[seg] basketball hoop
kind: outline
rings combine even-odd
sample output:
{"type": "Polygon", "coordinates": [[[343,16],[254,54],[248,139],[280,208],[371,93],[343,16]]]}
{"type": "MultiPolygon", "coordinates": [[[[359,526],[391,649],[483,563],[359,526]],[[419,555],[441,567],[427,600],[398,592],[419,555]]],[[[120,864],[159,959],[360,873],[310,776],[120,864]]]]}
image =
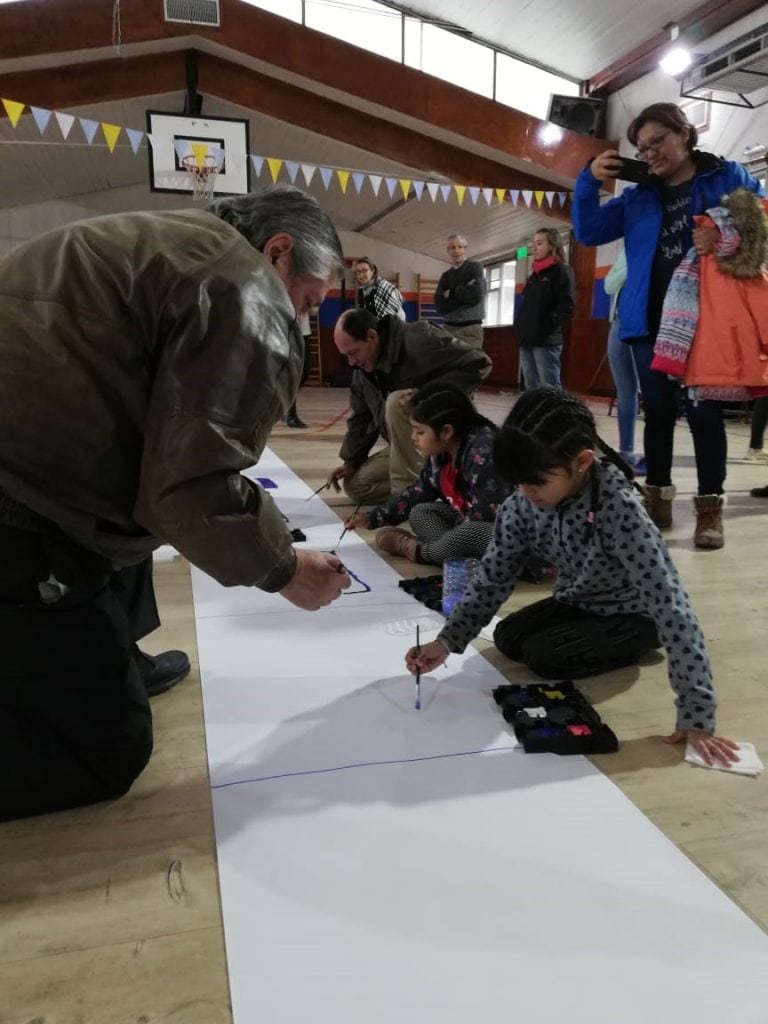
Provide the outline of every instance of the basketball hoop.
{"type": "Polygon", "coordinates": [[[207,201],[213,198],[219,167],[215,155],[207,154],[201,157],[190,155],[183,157],[181,161],[184,170],[190,175],[193,199],[207,201]]]}

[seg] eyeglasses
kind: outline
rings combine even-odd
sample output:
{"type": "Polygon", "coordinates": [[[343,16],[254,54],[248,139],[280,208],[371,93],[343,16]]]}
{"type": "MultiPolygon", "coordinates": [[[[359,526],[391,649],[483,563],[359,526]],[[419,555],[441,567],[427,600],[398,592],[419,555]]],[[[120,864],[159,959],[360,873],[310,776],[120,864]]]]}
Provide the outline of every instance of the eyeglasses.
{"type": "Polygon", "coordinates": [[[644,159],[647,153],[652,152],[657,152],[664,142],[668,135],[672,133],[671,128],[663,133],[650,140],[648,144],[638,147],[635,153],[635,158],[640,160],[644,159]]]}

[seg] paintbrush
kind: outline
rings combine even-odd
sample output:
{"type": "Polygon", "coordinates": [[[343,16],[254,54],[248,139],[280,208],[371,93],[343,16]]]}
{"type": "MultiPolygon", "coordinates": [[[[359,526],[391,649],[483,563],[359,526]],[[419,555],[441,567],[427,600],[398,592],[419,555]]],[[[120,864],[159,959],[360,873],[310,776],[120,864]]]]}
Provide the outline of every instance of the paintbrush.
{"type": "MultiPolygon", "coordinates": [[[[350,527],[345,525],[337,543],[331,553],[335,554],[337,549],[347,532],[349,531],[350,527]]],[[[350,519],[354,519],[361,507],[361,504],[358,504],[350,519]]]]}
{"type": "MultiPolygon", "coordinates": [[[[415,710],[421,710],[420,689],[420,682],[421,670],[418,666],[417,669],[415,679],[415,710]]],[[[420,637],[420,631],[418,623],[416,629],[416,644],[415,653],[417,658],[421,656],[420,637]]]]}
{"type": "Polygon", "coordinates": [[[307,501],[316,496],[323,490],[330,486],[328,482],[325,482],[305,500],[307,501]]]}

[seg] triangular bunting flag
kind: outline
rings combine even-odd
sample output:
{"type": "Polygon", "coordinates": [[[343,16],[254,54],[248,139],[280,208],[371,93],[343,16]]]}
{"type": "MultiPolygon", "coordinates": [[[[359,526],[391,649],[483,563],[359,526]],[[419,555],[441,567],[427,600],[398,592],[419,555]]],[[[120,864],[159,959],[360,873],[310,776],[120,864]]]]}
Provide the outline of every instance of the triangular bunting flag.
{"type": "Polygon", "coordinates": [[[250,154],[250,158],[253,168],[255,172],[256,176],[260,176],[262,171],[264,162],[264,158],[260,156],[256,155],[250,154]]]}
{"type": "Polygon", "coordinates": [[[421,200],[425,184],[423,181],[413,181],[413,185],[414,191],[416,195],[417,200],[421,200]]]}
{"type": "Polygon", "coordinates": [[[555,193],[547,191],[544,195],[546,200],[550,207],[554,207],[554,201],[555,193]]]}
{"type": "Polygon", "coordinates": [[[325,167],[319,167],[320,174],[326,190],[328,189],[333,176],[333,169],[325,167]]]}
{"type": "Polygon", "coordinates": [[[491,206],[493,194],[493,189],[487,187],[482,189],[482,193],[486,201],[487,205],[491,206]]]}
{"type": "Polygon", "coordinates": [[[141,144],[144,133],[138,130],[127,128],[126,132],[128,136],[133,153],[136,154],[141,144]]]}
{"type": "Polygon", "coordinates": [[[336,173],[342,193],[342,194],[346,194],[346,190],[347,188],[350,175],[350,171],[346,170],[337,170],[336,173]]]}
{"type": "Polygon", "coordinates": [[[438,182],[427,182],[427,190],[433,202],[437,201],[437,197],[439,186],[438,182]]]}
{"type": "Polygon", "coordinates": [[[110,123],[101,122],[101,126],[109,151],[113,152],[120,134],[122,130],[121,127],[110,123]]]}
{"type": "Polygon", "coordinates": [[[8,117],[13,127],[16,127],[25,107],[24,103],[2,98],[2,103],[6,111],[8,117]]]}
{"type": "Polygon", "coordinates": [[[397,181],[395,178],[387,177],[386,176],[385,181],[390,198],[394,197],[395,190],[397,186],[397,181]]]}
{"type": "Polygon", "coordinates": [[[519,198],[520,192],[516,189],[509,189],[509,194],[512,205],[517,205],[519,198]]]}
{"type": "Polygon", "coordinates": [[[65,140],[67,139],[72,126],[74,122],[74,117],[68,114],[59,112],[54,112],[62,135],[65,140]]]}
{"type": "Polygon", "coordinates": [[[440,190],[444,201],[447,202],[452,190],[452,186],[449,184],[444,184],[440,186],[440,190]]]}
{"type": "Polygon", "coordinates": [[[520,190],[524,201],[527,206],[530,207],[533,195],[532,190],[520,190]]]}
{"type": "Polygon", "coordinates": [[[190,142],[190,146],[194,157],[195,165],[200,168],[205,166],[206,162],[206,158],[210,155],[210,147],[208,143],[190,142]]]}
{"type": "Polygon", "coordinates": [[[567,198],[566,192],[559,192],[557,193],[561,206],[563,207],[565,206],[567,198]]]}
{"type": "MultiPolygon", "coordinates": [[[[215,145],[210,147],[209,152],[214,158],[217,172],[221,172],[223,166],[225,161],[225,152],[222,146],[215,145]]],[[[244,173],[245,167],[240,165],[238,172],[240,174],[244,173]]]]}
{"type": "Polygon", "coordinates": [[[31,111],[39,132],[43,134],[49,122],[52,112],[46,109],[32,106],[29,107],[31,111]]]}
{"type": "Polygon", "coordinates": [[[404,198],[407,202],[410,192],[411,186],[411,179],[399,179],[400,187],[404,198]]]}
{"type": "Polygon", "coordinates": [[[479,187],[471,186],[469,189],[470,197],[472,201],[473,205],[476,205],[479,197],[480,191],[479,187]]]}
{"type": "Polygon", "coordinates": [[[500,204],[504,202],[504,198],[507,190],[504,188],[496,188],[494,191],[497,199],[500,204]]]}
{"type": "Polygon", "coordinates": [[[360,172],[354,172],[352,176],[353,183],[356,190],[357,194],[360,194],[362,188],[365,180],[366,175],[360,172]]]}
{"type": "Polygon", "coordinates": [[[458,203],[460,207],[463,202],[467,187],[463,185],[454,186],[458,203]]]}
{"type": "Polygon", "coordinates": [[[276,182],[283,164],[283,160],[278,158],[267,158],[267,163],[269,168],[273,183],[276,182]]]}
{"type": "Polygon", "coordinates": [[[190,148],[188,140],[178,139],[174,139],[174,149],[179,162],[183,161],[185,157],[189,155],[190,148]]]}
{"type": "Polygon", "coordinates": [[[379,191],[382,181],[383,180],[381,176],[372,175],[368,175],[373,191],[375,196],[378,196],[379,191]]]}
{"type": "Polygon", "coordinates": [[[310,186],[313,176],[317,169],[316,165],[301,164],[301,170],[307,187],[310,186]]]}
{"type": "Polygon", "coordinates": [[[87,141],[91,145],[95,136],[95,134],[99,126],[98,122],[87,118],[79,117],[78,120],[80,124],[87,141]]]}
{"type": "Polygon", "coordinates": [[[544,196],[544,192],[541,190],[536,190],[534,194],[538,207],[541,207],[543,202],[544,196]]]}
{"type": "Polygon", "coordinates": [[[289,177],[291,184],[295,184],[295,181],[298,174],[299,166],[298,162],[290,161],[285,160],[285,167],[289,177]]]}

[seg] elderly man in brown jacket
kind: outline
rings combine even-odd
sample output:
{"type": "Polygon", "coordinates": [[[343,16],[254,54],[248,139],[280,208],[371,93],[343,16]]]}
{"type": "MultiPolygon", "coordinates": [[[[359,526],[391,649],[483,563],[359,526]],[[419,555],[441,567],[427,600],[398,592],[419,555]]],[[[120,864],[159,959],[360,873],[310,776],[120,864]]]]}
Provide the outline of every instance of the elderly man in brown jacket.
{"type": "Polygon", "coordinates": [[[225,586],[242,585],[279,593],[298,607],[313,610],[336,598],[350,581],[336,556],[295,549],[280,513],[268,495],[240,472],[256,464],[272,427],[292,403],[301,371],[302,343],[296,317],[321,301],[344,263],[337,233],[313,199],[296,189],[277,187],[257,194],[222,198],[203,211],[120,214],[76,223],[21,244],[0,263],[0,799],[0,820],[95,802],[125,793],[149,759],[153,736],[138,640],[158,624],[151,587],[151,551],[166,541],[225,586]]]}
{"type": "Polygon", "coordinates": [[[347,310],[338,320],[333,334],[336,347],[354,369],[351,386],[351,411],[340,453],[343,463],[331,472],[327,483],[338,490],[341,484],[349,497],[360,504],[378,504],[399,493],[417,477],[425,459],[413,445],[406,400],[421,387],[432,382],[444,382],[472,394],[491,371],[491,360],[485,353],[426,321],[404,323],[390,314],[378,320],[369,310],[347,310]],[[388,445],[371,455],[371,450],[381,437],[388,445]]]}

